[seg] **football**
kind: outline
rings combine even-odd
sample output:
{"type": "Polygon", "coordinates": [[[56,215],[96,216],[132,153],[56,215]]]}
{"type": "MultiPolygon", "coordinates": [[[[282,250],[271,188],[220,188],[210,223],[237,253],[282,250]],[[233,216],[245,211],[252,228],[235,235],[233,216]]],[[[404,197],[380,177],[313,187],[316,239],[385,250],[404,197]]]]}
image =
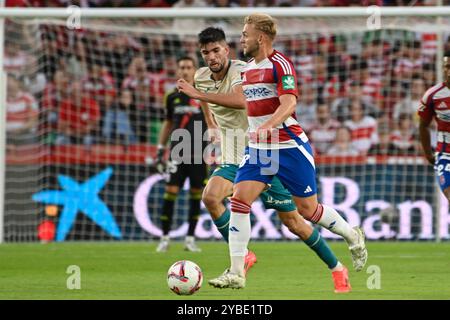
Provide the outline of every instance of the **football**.
{"type": "Polygon", "coordinates": [[[201,270],[199,266],[195,263],[191,261],[186,260],[182,260],[174,263],[169,269],[167,275],[167,280],[169,288],[175,293],[179,295],[191,295],[198,291],[201,287],[203,280],[203,275],[201,270]]]}

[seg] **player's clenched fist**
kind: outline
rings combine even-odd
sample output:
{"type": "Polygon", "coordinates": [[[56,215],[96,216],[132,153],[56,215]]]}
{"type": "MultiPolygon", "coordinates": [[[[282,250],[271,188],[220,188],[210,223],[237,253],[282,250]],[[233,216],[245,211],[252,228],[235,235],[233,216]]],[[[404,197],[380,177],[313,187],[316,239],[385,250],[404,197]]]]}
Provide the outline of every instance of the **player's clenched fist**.
{"type": "Polygon", "coordinates": [[[179,79],[176,84],[178,91],[186,94],[190,97],[194,99],[198,99],[200,97],[199,93],[200,92],[196,89],[184,79],[179,79]]]}

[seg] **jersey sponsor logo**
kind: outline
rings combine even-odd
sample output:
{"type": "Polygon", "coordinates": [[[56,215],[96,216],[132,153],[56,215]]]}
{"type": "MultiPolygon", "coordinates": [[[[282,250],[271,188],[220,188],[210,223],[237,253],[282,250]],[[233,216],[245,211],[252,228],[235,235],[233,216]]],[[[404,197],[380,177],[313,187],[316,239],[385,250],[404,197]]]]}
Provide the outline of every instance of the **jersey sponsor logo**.
{"type": "Polygon", "coordinates": [[[305,193],[307,193],[312,192],[312,188],[308,185],[304,192],[305,193]]]}
{"type": "Polygon", "coordinates": [[[183,105],[181,106],[176,106],[174,109],[174,113],[177,114],[194,113],[196,114],[201,112],[199,108],[192,106],[183,105]]]}
{"type": "Polygon", "coordinates": [[[245,95],[248,100],[258,98],[263,98],[273,96],[272,91],[264,87],[260,87],[262,88],[253,88],[245,89],[244,92],[245,95]]]}
{"type": "Polygon", "coordinates": [[[275,205],[291,204],[292,202],[292,200],[290,199],[281,200],[275,199],[271,196],[268,196],[266,200],[265,199],[265,203],[275,205]]]}
{"type": "Polygon", "coordinates": [[[285,75],[283,76],[282,77],[282,87],[284,90],[295,89],[295,80],[293,75],[285,75]]]}

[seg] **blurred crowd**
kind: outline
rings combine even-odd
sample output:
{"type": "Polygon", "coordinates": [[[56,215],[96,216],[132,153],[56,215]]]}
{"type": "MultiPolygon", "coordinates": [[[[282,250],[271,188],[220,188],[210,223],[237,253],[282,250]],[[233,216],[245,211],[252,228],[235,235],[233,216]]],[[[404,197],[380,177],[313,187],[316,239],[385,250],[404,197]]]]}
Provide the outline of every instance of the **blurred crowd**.
{"type": "MultiPolygon", "coordinates": [[[[40,143],[51,145],[80,144],[113,144],[118,145],[141,144],[155,144],[164,114],[164,96],[175,88],[177,57],[188,55],[196,58],[201,67],[202,63],[195,37],[159,34],[107,32],[90,29],[70,30],[63,26],[42,24],[34,35],[23,33],[20,39],[14,36],[20,28],[16,23],[7,24],[4,65],[8,74],[7,95],[7,141],[10,152],[21,145],[40,143]],[[36,45],[36,33],[39,41],[36,45]]],[[[276,47],[291,58],[296,68],[301,93],[296,112],[300,123],[307,133],[317,154],[337,156],[380,155],[420,155],[417,134],[418,119],[416,113],[421,97],[436,81],[437,35],[432,33],[404,31],[382,31],[360,31],[359,36],[336,34],[316,34],[289,36],[279,36],[276,47]]],[[[241,54],[239,39],[230,37],[230,58],[245,59],[241,54]]],[[[450,36],[447,35],[445,49],[450,53],[450,36]]]]}
{"type": "MultiPolygon", "coordinates": [[[[197,7],[274,7],[278,6],[311,7],[336,6],[367,6],[371,5],[386,6],[433,6],[438,4],[439,0],[344,0],[178,0],[180,1],[172,0],[80,0],[76,1],[66,0],[6,0],[6,6],[11,7],[65,7],[71,5],[76,5],[82,7],[173,7],[186,7],[190,6],[197,7]]],[[[442,0],[442,5],[450,5],[450,0],[442,0]]]]}

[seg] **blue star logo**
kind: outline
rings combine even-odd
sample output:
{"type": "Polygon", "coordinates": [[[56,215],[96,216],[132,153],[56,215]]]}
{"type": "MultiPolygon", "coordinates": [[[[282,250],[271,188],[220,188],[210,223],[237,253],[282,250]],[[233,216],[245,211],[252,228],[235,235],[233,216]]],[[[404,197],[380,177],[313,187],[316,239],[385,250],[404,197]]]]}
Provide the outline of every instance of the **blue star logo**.
{"type": "Polygon", "coordinates": [[[71,229],[79,210],[90,218],[106,232],[116,238],[121,239],[122,235],[120,230],[111,212],[104,202],[100,199],[98,194],[109,179],[113,172],[112,168],[108,168],[81,184],[69,177],[64,175],[58,175],[57,179],[63,190],[50,190],[42,191],[32,195],[34,201],[47,204],[60,205],[64,207],[60,216],[59,222],[56,233],[56,241],[63,241],[71,229]]]}

